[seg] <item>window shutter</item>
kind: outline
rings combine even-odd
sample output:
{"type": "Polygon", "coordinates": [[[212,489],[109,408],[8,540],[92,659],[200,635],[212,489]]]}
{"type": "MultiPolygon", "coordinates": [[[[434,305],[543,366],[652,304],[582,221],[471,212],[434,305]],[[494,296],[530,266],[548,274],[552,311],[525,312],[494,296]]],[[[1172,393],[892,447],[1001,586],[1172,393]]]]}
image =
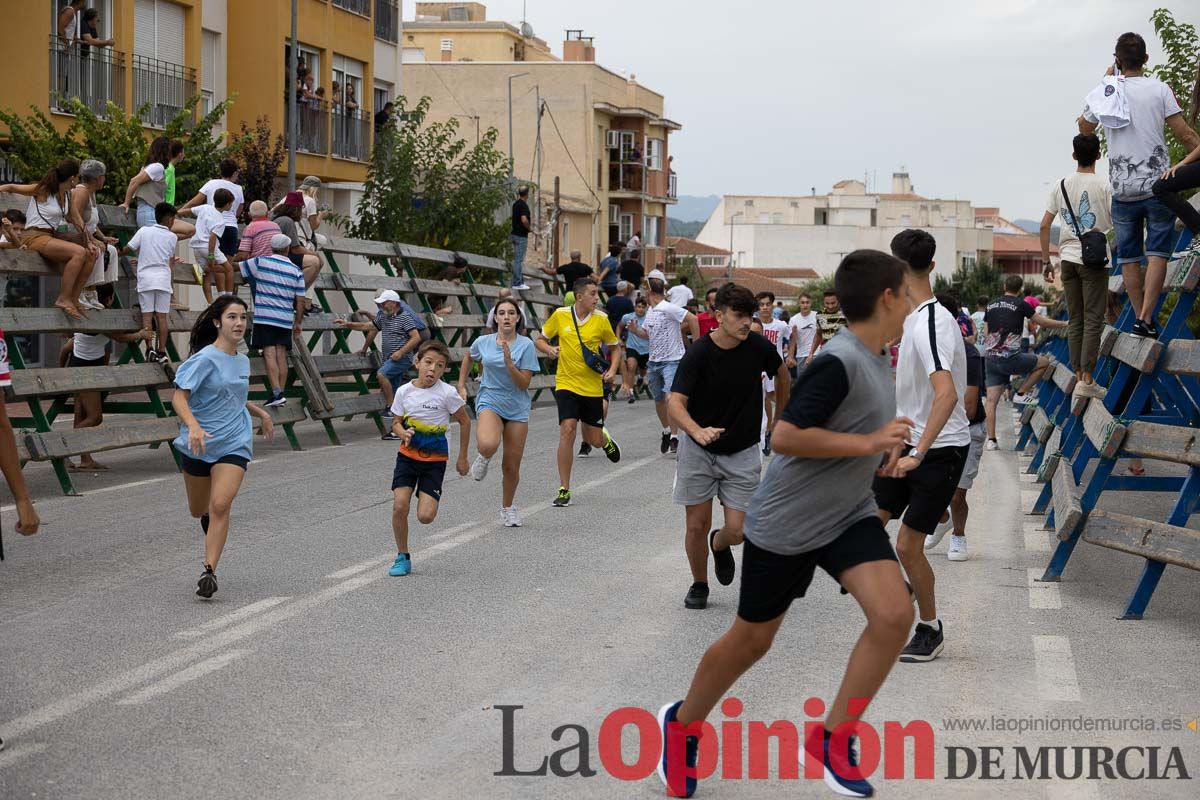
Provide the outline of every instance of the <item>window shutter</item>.
{"type": "Polygon", "coordinates": [[[161,0],[156,3],[157,11],[157,53],[154,58],[175,64],[185,64],[185,13],[183,7],[161,0]]]}
{"type": "Polygon", "coordinates": [[[134,15],[134,54],[150,58],[155,58],[156,46],[156,0],[135,0],[134,15]]]}

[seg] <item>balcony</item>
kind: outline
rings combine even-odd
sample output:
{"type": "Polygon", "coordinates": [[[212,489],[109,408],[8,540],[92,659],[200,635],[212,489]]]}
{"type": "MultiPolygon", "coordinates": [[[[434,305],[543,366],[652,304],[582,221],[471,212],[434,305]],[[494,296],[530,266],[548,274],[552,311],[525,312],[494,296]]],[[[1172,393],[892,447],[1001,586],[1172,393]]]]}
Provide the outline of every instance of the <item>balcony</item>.
{"type": "Polygon", "coordinates": [[[369,112],[359,109],[350,110],[340,106],[334,106],[331,118],[332,128],[332,156],[363,162],[370,160],[370,138],[372,126],[372,118],[369,112]]]}
{"type": "Polygon", "coordinates": [[[375,0],[374,31],[375,38],[394,44],[398,43],[400,19],[400,13],[397,0],[375,0]]]}
{"type": "Polygon", "coordinates": [[[102,117],[106,115],[108,101],[122,107],[125,103],[125,54],[105,47],[90,47],[87,56],[77,44],[65,44],[58,36],[51,34],[49,42],[50,75],[49,80],[49,107],[55,111],[66,111],[66,99],[76,97],[95,114],[102,117]]]}
{"type": "Polygon", "coordinates": [[[371,0],[333,0],[332,4],[336,7],[338,7],[355,14],[365,17],[370,17],[370,10],[371,0]]]}
{"type": "Polygon", "coordinates": [[[133,96],[133,107],[140,110],[144,104],[150,104],[140,115],[142,123],[148,127],[165,128],[168,122],[185,109],[187,101],[197,94],[196,73],[194,69],[177,64],[134,54],[132,58],[133,96]]]}
{"type": "Polygon", "coordinates": [[[608,191],[613,192],[620,192],[642,194],[647,193],[647,171],[640,161],[629,163],[610,163],[608,191]]]}
{"type": "MultiPolygon", "coordinates": [[[[330,105],[325,101],[297,99],[296,105],[298,124],[298,135],[296,145],[298,151],[327,156],[330,152],[330,105]]],[[[284,120],[285,130],[290,135],[291,127],[287,101],[285,96],[284,109],[284,120]]]]}

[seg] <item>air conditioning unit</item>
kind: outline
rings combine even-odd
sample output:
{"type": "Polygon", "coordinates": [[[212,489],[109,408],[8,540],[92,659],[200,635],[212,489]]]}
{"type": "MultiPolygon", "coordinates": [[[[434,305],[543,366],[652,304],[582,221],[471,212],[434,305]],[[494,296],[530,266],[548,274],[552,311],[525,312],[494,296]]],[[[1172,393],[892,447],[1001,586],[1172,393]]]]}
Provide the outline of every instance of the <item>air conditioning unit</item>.
{"type": "Polygon", "coordinates": [[[621,132],[617,130],[608,130],[606,134],[606,144],[609,149],[618,149],[620,146],[620,136],[621,132]]]}
{"type": "Polygon", "coordinates": [[[620,221],[620,206],[613,204],[609,206],[609,225],[619,225],[620,221]]]}

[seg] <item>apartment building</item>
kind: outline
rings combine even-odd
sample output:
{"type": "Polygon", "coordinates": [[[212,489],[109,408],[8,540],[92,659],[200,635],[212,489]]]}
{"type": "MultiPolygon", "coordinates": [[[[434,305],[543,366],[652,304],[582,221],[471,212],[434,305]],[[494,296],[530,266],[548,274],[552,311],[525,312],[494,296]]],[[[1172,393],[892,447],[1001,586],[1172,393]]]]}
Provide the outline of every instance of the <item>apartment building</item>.
{"type": "Polygon", "coordinates": [[[407,97],[431,97],[430,120],[459,119],[462,135],[470,139],[476,129],[495,128],[499,131],[498,148],[512,154],[513,172],[518,181],[535,183],[535,227],[541,231],[529,259],[554,264],[572,250],[579,250],[595,265],[610,245],[640,233],[644,248],[643,261],[652,265],[666,261],[666,215],[677,194],[676,177],[671,167],[670,136],[682,127],[665,116],[665,98],[636,80],[597,65],[594,42],[581,31],[567,31],[560,60],[528,25],[487,20],[485,7],[477,3],[417,3],[415,20],[405,21],[401,43],[407,97]],[[559,187],[557,216],[552,192],[557,178],[559,187]]]}
{"type": "Polygon", "coordinates": [[[915,227],[928,230],[937,240],[936,272],[949,276],[958,266],[969,266],[991,257],[993,246],[992,230],[978,223],[969,200],[928,198],[915,192],[908,172],[893,173],[891,193],[868,193],[864,181],[843,180],[823,195],[778,196],[725,195],[697,237],[700,243],[730,249],[735,266],[749,268],[811,268],[824,275],[831,275],[844,255],[859,248],[888,250],[892,236],[904,229],[915,227]]]}
{"type": "MultiPolygon", "coordinates": [[[[266,116],[273,131],[286,132],[291,0],[89,0],[84,6],[97,8],[99,37],[114,39],[114,46],[83,48],[57,36],[57,15],[65,0],[49,2],[24,2],[5,9],[6,47],[0,51],[0,68],[6,76],[3,105],[19,110],[33,106],[44,110],[60,130],[65,130],[72,118],[61,109],[63,96],[76,96],[101,115],[110,101],[129,111],[149,104],[141,119],[149,138],[198,94],[202,111],[236,94],[224,125],[232,130],[266,116]]],[[[300,104],[297,174],[321,176],[329,188],[325,200],[341,211],[350,212],[365,179],[373,132],[372,113],[398,93],[401,65],[399,0],[298,0],[298,49],[324,99],[300,104]],[[352,91],[358,108],[344,102],[352,91]]]]}

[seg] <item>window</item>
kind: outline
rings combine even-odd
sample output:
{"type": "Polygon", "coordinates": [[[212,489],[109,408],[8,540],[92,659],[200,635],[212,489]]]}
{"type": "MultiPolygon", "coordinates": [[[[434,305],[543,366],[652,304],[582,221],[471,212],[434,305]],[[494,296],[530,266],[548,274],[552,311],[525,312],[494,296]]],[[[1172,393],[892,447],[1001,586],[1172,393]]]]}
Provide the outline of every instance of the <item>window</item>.
{"type": "Polygon", "coordinates": [[[134,10],[134,54],[175,64],[184,64],[184,43],[185,39],[184,8],[164,0],[136,0],[134,10]]]}
{"type": "Polygon", "coordinates": [[[779,224],[783,224],[783,212],[771,212],[771,224],[777,225],[779,224]]]}
{"type": "Polygon", "coordinates": [[[606,142],[608,149],[619,149],[621,145],[621,132],[617,130],[608,130],[606,134],[606,142]]]}
{"type": "MultiPolygon", "coordinates": [[[[112,38],[112,0],[87,0],[84,8],[96,8],[99,13],[99,20],[98,31],[99,38],[112,38]]],[[[66,4],[65,0],[57,0],[49,4],[51,31],[57,31],[57,25],[58,17],[62,9],[66,4]]]]}
{"type": "Polygon", "coordinates": [[[220,34],[211,30],[203,29],[201,43],[201,112],[205,114],[211,111],[217,100],[217,67],[219,63],[220,45],[220,34]]]}
{"type": "Polygon", "coordinates": [[[463,22],[470,21],[469,10],[466,6],[451,6],[448,10],[447,19],[452,22],[463,22]]]}
{"type": "Polygon", "coordinates": [[[620,224],[620,206],[615,204],[610,204],[609,209],[609,225],[616,225],[620,224]]]}
{"type": "Polygon", "coordinates": [[[342,105],[350,94],[350,87],[353,87],[353,97],[356,103],[362,106],[362,84],[364,68],[363,63],[334,53],[332,80],[338,84],[338,90],[326,98],[336,105],[342,105]]]}
{"type": "Polygon", "coordinates": [[[643,242],[645,246],[651,246],[656,247],[661,246],[660,234],[660,217],[646,216],[644,220],[643,242]]]}
{"type": "Polygon", "coordinates": [[[635,134],[631,131],[619,131],[620,151],[620,161],[626,162],[635,160],[633,154],[635,147],[635,134]]]}
{"type": "Polygon", "coordinates": [[[372,109],[376,111],[382,110],[387,103],[393,99],[394,86],[389,82],[374,79],[373,85],[372,109]]]}
{"type": "Polygon", "coordinates": [[[633,235],[633,214],[620,214],[620,223],[619,238],[621,242],[627,242],[633,235]]]}
{"type": "Polygon", "coordinates": [[[424,49],[419,47],[406,47],[402,49],[401,57],[402,63],[422,63],[426,61],[425,56],[424,49]]]}
{"type": "Polygon", "coordinates": [[[646,164],[649,169],[654,170],[662,170],[662,158],[664,142],[662,139],[657,139],[651,138],[647,140],[646,164]]]}
{"type": "MultiPolygon", "coordinates": [[[[306,69],[308,73],[312,75],[314,80],[314,90],[321,85],[320,53],[301,43],[298,47],[298,70],[302,71],[306,69]]],[[[285,77],[287,74],[290,55],[290,45],[284,45],[284,61],[283,65],[285,77]]]]}

